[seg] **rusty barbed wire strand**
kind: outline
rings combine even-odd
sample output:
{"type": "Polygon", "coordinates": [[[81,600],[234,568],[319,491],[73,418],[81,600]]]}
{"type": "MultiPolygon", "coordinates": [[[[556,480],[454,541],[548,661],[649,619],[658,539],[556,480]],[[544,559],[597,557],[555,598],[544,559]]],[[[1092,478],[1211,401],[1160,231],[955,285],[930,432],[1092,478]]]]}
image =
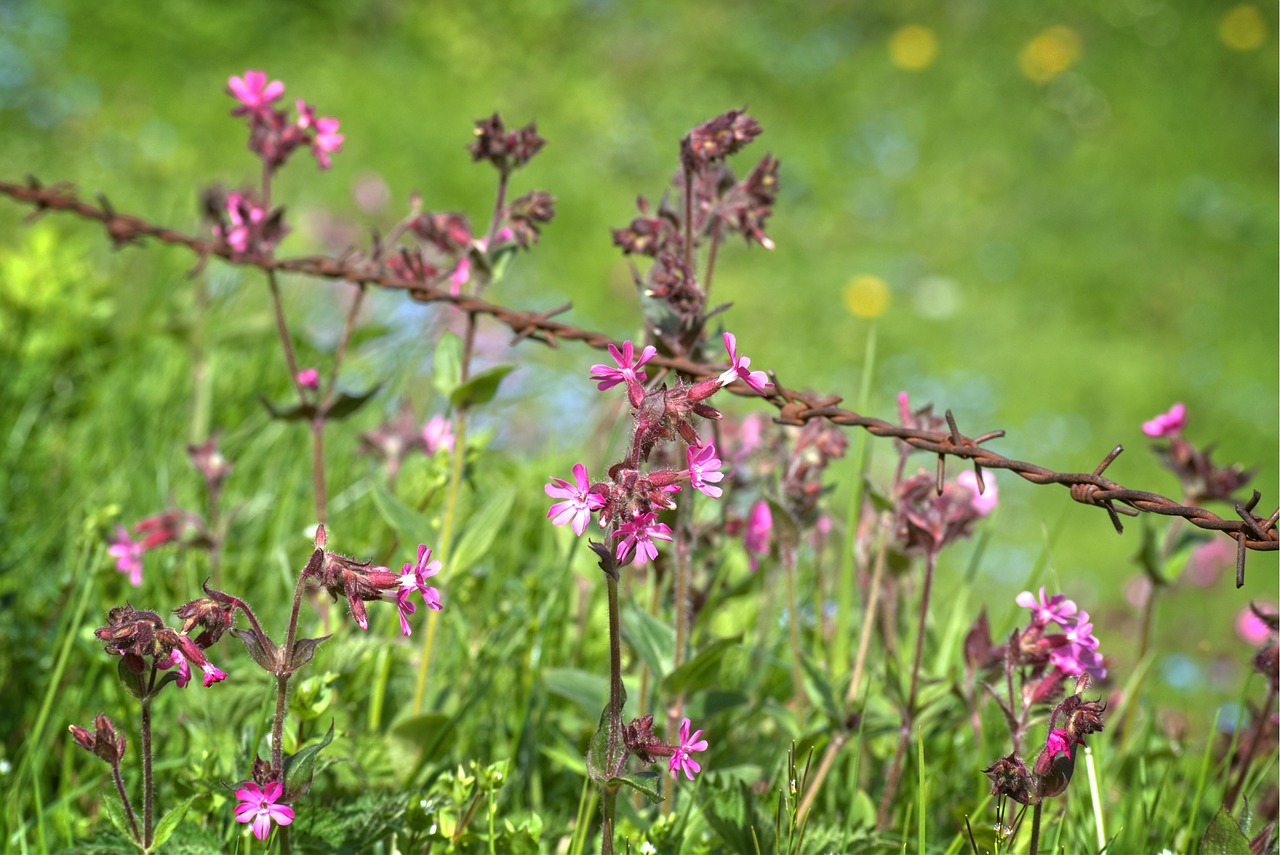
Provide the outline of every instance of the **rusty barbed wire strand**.
{"type": "MultiPolygon", "coordinates": [[[[799,426],[819,417],[841,426],[862,428],[875,436],[897,438],[916,449],[939,455],[938,479],[941,483],[947,456],[971,461],[980,478],[982,468],[1007,470],[1034,484],[1061,484],[1075,502],[1105,509],[1117,533],[1124,531],[1120,516],[1137,516],[1143,512],[1183,518],[1200,529],[1223,532],[1237,542],[1236,587],[1243,586],[1246,551],[1275,551],[1280,549],[1280,507],[1265,518],[1252,513],[1262,496],[1255,490],[1249,502],[1233,505],[1239,519],[1227,519],[1203,508],[1184,505],[1158,493],[1130,489],[1102,475],[1124,448],[1116,445],[1091,473],[1066,473],[1006,457],[981,445],[1005,434],[1000,430],[970,438],[960,432],[949,409],[946,413],[949,431],[933,431],[909,428],[839,407],[841,397],[817,395],[786,388],[771,374],[775,390],[764,398],[778,409],[777,423],[799,426]]],[[[210,257],[220,257],[229,263],[404,291],[417,302],[446,302],[465,312],[490,316],[513,331],[512,345],[529,337],[555,348],[560,340],[580,341],[598,350],[617,343],[611,336],[551,319],[571,308],[571,303],[540,312],[518,310],[472,297],[451,295],[448,291],[394,275],[377,258],[350,252],[339,257],[313,256],[279,259],[248,256],[233,252],[225,243],[203,240],[149,222],[138,216],[116,213],[103,195],[96,206],[80,200],[66,183],[45,186],[32,176],[25,184],[0,181],[0,194],[35,208],[28,220],[53,210],[100,222],[116,248],[151,238],[163,243],[182,246],[199,256],[198,268],[210,257]]],[[[723,372],[725,365],[657,355],[649,363],[693,376],[709,376],[723,372]]],[[[728,388],[737,394],[760,397],[739,381],[728,388]]]]}

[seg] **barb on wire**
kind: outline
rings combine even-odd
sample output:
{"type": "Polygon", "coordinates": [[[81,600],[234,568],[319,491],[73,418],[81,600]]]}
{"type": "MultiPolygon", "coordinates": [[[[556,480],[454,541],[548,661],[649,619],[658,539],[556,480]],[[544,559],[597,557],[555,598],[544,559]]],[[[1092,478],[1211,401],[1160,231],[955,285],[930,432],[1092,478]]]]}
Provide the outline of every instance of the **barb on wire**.
{"type": "MultiPolygon", "coordinates": [[[[842,398],[788,390],[773,376],[774,388],[765,398],[779,410],[776,422],[798,426],[820,417],[838,425],[863,428],[874,436],[898,438],[915,448],[938,455],[938,482],[942,481],[947,456],[971,460],[981,484],[981,469],[1005,469],[1035,484],[1059,484],[1067,487],[1073,501],[1105,509],[1117,533],[1124,531],[1119,515],[1136,516],[1142,512],[1181,517],[1201,529],[1225,532],[1237,542],[1237,588],[1243,585],[1246,552],[1280,550],[1279,508],[1264,518],[1252,512],[1262,497],[1255,491],[1249,502],[1233,506],[1239,519],[1225,519],[1203,508],[1187,506],[1157,493],[1130,489],[1102,476],[1123,449],[1117,445],[1091,473],[1064,473],[999,455],[981,444],[1004,435],[1000,430],[970,438],[960,432],[950,411],[946,413],[948,431],[915,430],[839,407],[842,398]]],[[[529,337],[555,348],[560,340],[579,341],[599,350],[617,342],[607,335],[551,319],[569,308],[569,304],[541,312],[517,310],[464,295],[460,296],[397,276],[376,259],[350,252],[341,257],[313,256],[279,259],[239,254],[222,242],[203,240],[151,223],[139,217],[115,212],[103,196],[98,207],[80,200],[66,184],[43,185],[33,177],[23,184],[0,181],[0,193],[34,208],[31,218],[55,210],[100,222],[116,248],[148,238],[185,247],[201,260],[215,255],[231,263],[322,278],[337,279],[406,291],[411,299],[422,302],[446,302],[465,312],[491,316],[512,330],[514,343],[529,337]]],[[[725,366],[657,355],[650,362],[694,377],[720,374],[725,366]]],[[[745,394],[747,388],[738,382],[730,390],[745,394]]]]}

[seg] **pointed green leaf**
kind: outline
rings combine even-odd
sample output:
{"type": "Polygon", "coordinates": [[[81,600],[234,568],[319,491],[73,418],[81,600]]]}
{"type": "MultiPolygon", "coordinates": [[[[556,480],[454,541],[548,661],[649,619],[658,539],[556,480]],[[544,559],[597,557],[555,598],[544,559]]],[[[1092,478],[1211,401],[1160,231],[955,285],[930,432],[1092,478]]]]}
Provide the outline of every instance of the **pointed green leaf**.
{"type": "Polygon", "coordinates": [[[113,787],[110,792],[105,792],[100,802],[112,825],[123,838],[130,841],[135,841],[133,832],[129,826],[127,815],[117,792],[113,787]]]}
{"type": "Polygon", "coordinates": [[[434,529],[427,517],[419,513],[396,497],[385,483],[378,479],[371,479],[370,494],[376,509],[381,517],[395,532],[403,544],[420,544],[434,529]]]}
{"type": "Polygon", "coordinates": [[[398,722],[391,728],[390,737],[409,744],[422,754],[419,763],[431,762],[454,732],[457,719],[444,713],[432,711],[407,718],[398,722]]]}
{"type": "Polygon", "coordinates": [[[450,396],[451,403],[456,407],[463,409],[486,403],[493,399],[503,378],[515,369],[515,365],[505,364],[492,367],[473,376],[453,390],[450,396]]]}
{"type": "Polygon", "coordinates": [[[1210,824],[1200,842],[1199,853],[1203,855],[1249,855],[1250,851],[1249,841],[1233,816],[1222,806],[1210,824]]]}
{"type": "Polygon", "coordinates": [[[655,679],[661,680],[671,671],[674,659],[675,635],[674,630],[671,626],[636,606],[633,601],[628,600],[622,604],[622,636],[629,646],[638,653],[648,666],[655,679]]]}
{"type": "Polygon", "coordinates": [[[608,782],[624,784],[645,795],[651,804],[656,804],[663,800],[660,788],[659,776],[657,772],[648,771],[636,773],[631,773],[613,778],[608,782]]]}
{"type": "Polygon", "coordinates": [[[451,555],[445,556],[448,563],[447,570],[463,571],[473,567],[481,560],[504,530],[515,499],[515,487],[508,486],[494,491],[487,502],[470,515],[451,555]]]}
{"type": "Polygon", "coordinates": [[[588,711],[592,711],[607,703],[609,692],[607,676],[577,669],[561,668],[550,668],[541,673],[543,686],[547,691],[576,702],[588,711]]]}
{"type": "Polygon", "coordinates": [[[304,638],[296,640],[290,665],[291,672],[296,671],[311,661],[318,646],[332,636],[327,635],[319,638],[304,638]]]}
{"type": "Polygon", "coordinates": [[[201,793],[192,796],[165,813],[155,828],[151,849],[155,851],[160,850],[172,835],[185,816],[192,803],[205,795],[201,793]]]}
{"type": "Polygon", "coordinates": [[[287,801],[293,801],[308,791],[312,781],[316,759],[321,751],[333,741],[334,727],[332,721],[329,730],[320,742],[308,745],[295,754],[285,758],[285,795],[287,801]]]}
{"type": "Polygon", "coordinates": [[[622,729],[621,709],[625,708],[626,694],[624,689],[621,696],[619,708],[615,711],[610,704],[606,703],[600,717],[598,727],[590,742],[587,757],[587,770],[590,777],[599,782],[606,783],[615,779],[614,772],[619,770],[626,752],[622,729]]]}
{"type": "Polygon", "coordinates": [[[339,393],[336,400],[329,408],[326,415],[329,420],[338,420],[343,419],[355,413],[380,391],[381,383],[364,393],[355,395],[344,393],[339,393]]]}
{"type": "Polygon", "coordinates": [[[450,397],[460,382],[462,344],[460,338],[451,331],[443,335],[436,346],[433,363],[433,383],[438,392],[446,398],[450,397]]]}
{"type": "Polygon", "coordinates": [[[271,645],[270,649],[266,649],[256,633],[250,630],[230,629],[231,634],[240,639],[251,657],[260,668],[274,675],[277,662],[275,646],[267,639],[266,644],[271,645]]]}
{"type": "Polygon", "coordinates": [[[663,681],[663,691],[670,696],[724,685],[726,681],[719,678],[726,665],[726,657],[732,653],[736,655],[741,645],[741,635],[719,639],[701,651],[692,659],[675,670],[663,681]]]}

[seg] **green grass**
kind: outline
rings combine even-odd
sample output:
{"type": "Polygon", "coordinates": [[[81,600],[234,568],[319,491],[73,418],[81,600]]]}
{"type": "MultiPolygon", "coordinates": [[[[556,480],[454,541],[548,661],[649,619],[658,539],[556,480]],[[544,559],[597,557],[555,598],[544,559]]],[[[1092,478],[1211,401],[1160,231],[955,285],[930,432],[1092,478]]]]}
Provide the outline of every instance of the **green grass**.
{"type": "MultiPolygon", "coordinates": [[[[746,102],[767,130],[756,147],[781,157],[783,192],[769,230],[779,250],[726,248],[712,299],[735,302],[725,320],[754,359],[789,385],[837,392],[872,415],[893,416],[897,391],[955,410],[962,431],[1007,428],[1002,453],[1065,471],[1089,471],[1117,441],[1129,449],[1107,473],[1128,486],[1176,495],[1177,483],[1147,454],[1138,424],[1177,399],[1189,403],[1191,437],[1221,459],[1257,467],[1264,514],[1277,495],[1275,9],[1262,8],[1268,36],[1256,51],[1229,51],[1216,35],[1222,8],[1039,4],[1003,11],[977,6],[821,5],[793,15],[734,4],[528,4],[515,16],[502,4],[127,7],[54,2],[0,10],[5,57],[21,56],[27,77],[0,90],[0,177],[69,180],[125,209],[195,233],[197,188],[255,177],[223,87],[227,75],[261,67],[341,121],[348,141],[330,173],[291,163],[276,190],[296,227],[283,252],[340,251],[372,224],[386,229],[416,188],[429,208],[484,213],[491,175],[465,162],[471,121],[498,108],[511,123],[534,117],[551,144],[519,181],[554,192],[560,211],[538,248],[493,289],[494,300],[529,309],[575,301],[569,320],[627,339],[639,328],[633,291],[606,229],[629,220],[637,192],[657,198],[674,168],[677,138],[695,122],[746,102]],[[1085,48],[1057,83],[1034,84],[1017,71],[1018,50],[1057,23],[1074,28],[1085,48]],[[941,48],[933,65],[913,73],[889,61],[890,36],[911,22],[931,27],[941,48]],[[858,273],[882,277],[892,296],[888,312],[871,322],[848,313],[842,289],[858,273]],[[350,188],[372,170],[392,188],[389,209],[357,214],[350,188]],[[1103,98],[1103,120],[1073,114],[1103,98]],[[872,334],[876,365],[862,382],[872,334]]],[[[59,216],[23,226],[24,209],[0,200],[0,603],[0,749],[5,851],[82,850],[111,828],[96,801],[110,778],[63,733],[105,710],[133,737],[137,717],[91,633],[116,603],[167,610],[195,595],[210,566],[199,552],[153,552],[140,591],[112,570],[102,547],[115,524],[202,499],[182,446],[212,426],[235,465],[225,501],[235,512],[221,576],[281,633],[293,578],[310,552],[310,450],[305,431],[269,419],[256,397],[290,398],[264,285],[252,272],[209,263],[210,312],[196,310],[188,257],[174,249],[109,251],[95,227],[59,216]],[[205,387],[192,374],[201,354],[210,359],[205,387]]],[[[598,793],[583,787],[583,757],[604,699],[607,652],[601,580],[584,545],[547,524],[541,484],[583,459],[593,472],[618,456],[625,427],[584,379],[597,354],[569,344],[552,353],[527,343],[485,358],[521,363],[497,402],[474,418],[476,445],[454,543],[492,495],[514,491],[501,535],[477,564],[440,579],[445,593],[424,716],[411,717],[419,637],[403,642],[388,608],[361,634],[339,605],[305,612],[305,633],[335,632],[305,676],[326,677],[314,719],[290,718],[288,750],[337,729],[296,827],[300,848],[328,834],[359,851],[388,851],[429,797],[443,818],[476,795],[458,781],[470,764],[507,763],[505,783],[492,790],[497,829],[541,821],[541,847],[598,848],[598,793]]],[[[893,693],[903,691],[915,632],[908,619],[874,642],[862,716],[820,788],[804,834],[806,850],[967,852],[966,816],[983,851],[1026,845],[995,840],[985,767],[1010,750],[990,703],[976,732],[962,697],[964,631],[984,606],[998,641],[1018,622],[1013,596],[1028,586],[1064,590],[1092,613],[1113,671],[1105,690],[1142,685],[1125,731],[1090,741],[1107,852],[1193,850],[1227,788],[1222,726],[1265,693],[1230,622],[1249,598],[1275,600],[1275,554],[1251,553],[1245,590],[1177,584],[1162,597],[1150,660],[1137,661],[1138,611],[1125,599],[1144,522],[1117,538],[1101,512],[1071,503],[1064,490],[1001,480],[1001,510],[939,561],[919,720],[889,834],[870,830],[897,728],[893,693]]],[[[750,574],[739,546],[698,555],[699,581],[722,580],[694,627],[691,655],[707,654],[689,709],[713,743],[698,785],[681,784],[669,818],[623,800],[619,829],[664,851],[785,850],[790,746],[819,758],[835,732],[824,692],[840,716],[866,588],[849,585],[832,620],[838,639],[802,621],[800,645],[816,668],[795,697],[778,570],[750,574]]],[[[419,413],[443,411],[428,373],[444,311],[379,294],[343,382],[355,392],[386,383],[371,406],[329,432],[333,545],[344,553],[395,563],[413,550],[379,505],[377,464],[355,453],[359,437],[407,397],[419,413]]],[[[227,684],[164,693],[157,705],[161,806],[198,796],[178,838],[194,850],[246,846],[229,808],[270,723],[268,684],[230,638],[216,648],[227,684]]],[[[649,626],[651,660],[628,649],[629,718],[670,701],[641,665],[665,667],[660,628],[671,626],[669,579],[628,572],[622,588],[629,626],[649,626]]],[[[324,364],[349,295],[329,283],[285,281],[304,361],[324,364]]],[[[1097,850],[1098,814],[1081,763],[1067,796],[1046,807],[1042,843],[1070,852],[1097,850]]],[[[438,539],[447,463],[418,458],[405,465],[395,495],[423,509],[425,543],[438,539]]],[[[820,566],[828,599],[851,574],[835,538],[827,553],[801,555],[798,611],[815,613],[820,566]]],[[[853,453],[829,471],[831,517],[846,521],[864,463],[853,453]]],[[[889,440],[867,439],[870,477],[883,483],[896,459],[889,440]]],[[[1275,781],[1274,753],[1245,790],[1255,803],[1275,781]]],[[[480,807],[472,845],[487,849],[488,806],[480,807]]],[[[903,585],[901,610],[913,615],[915,586],[903,585]]],[[[136,739],[125,779],[137,790],[136,739]]]]}

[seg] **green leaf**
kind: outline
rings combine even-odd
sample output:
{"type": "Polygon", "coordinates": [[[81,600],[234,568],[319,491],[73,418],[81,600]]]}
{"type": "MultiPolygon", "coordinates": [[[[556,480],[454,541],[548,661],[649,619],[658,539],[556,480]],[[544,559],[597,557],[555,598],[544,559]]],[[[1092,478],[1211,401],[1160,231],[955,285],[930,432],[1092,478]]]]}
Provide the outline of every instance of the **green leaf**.
{"type": "Polygon", "coordinates": [[[451,570],[462,571],[475,566],[488,552],[503,530],[515,500],[515,487],[507,486],[493,491],[492,497],[466,520],[465,527],[451,555],[446,556],[451,570]]]}
{"type": "Polygon", "coordinates": [[[332,420],[340,420],[353,414],[361,408],[374,396],[381,390],[381,383],[366,392],[358,395],[353,395],[345,393],[340,393],[335,401],[327,411],[327,419],[332,420]]]}
{"type": "Polygon", "coordinates": [[[407,718],[398,722],[391,728],[390,737],[409,743],[423,754],[419,762],[431,762],[455,730],[457,718],[444,713],[432,711],[407,718]]]}
{"type": "Polygon", "coordinates": [[[551,668],[544,671],[542,675],[543,686],[547,691],[576,702],[589,711],[593,711],[608,702],[609,684],[606,676],[577,669],[561,668],[551,668]]]}
{"type": "Polygon", "coordinates": [[[103,797],[99,802],[106,813],[112,825],[122,837],[130,841],[136,840],[129,825],[127,816],[123,805],[119,797],[118,791],[113,788],[109,792],[104,790],[103,797]]]}
{"type": "Polygon", "coordinates": [[[460,338],[452,332],[447,332],[440,339],[436,347],[433,362],[433,383],[437,391],[446,398],[450,397],[460,383],[462,343],[460,338]]]}
{"type": "Polygon", "coordinates": [[[589,745],[587,757],[587,768],[589,776],[595,781],[607,783],[617,779],[612,773],[620,769],[626,750],[622,732],[621,709],[625,707],[626,695],[623,691],[618,710],[613,710],[611,704],[606,704],[601,714],[598,727],[593,735],[589,745]]]}
{"type": "Polygon", "coordinates": [[[701,651],[691,660],[673,671],[663,682],[663,692],[669,695],[674,695],[712,688],[717,688],[726,683],[721,677],[723,672],[729,665],[726,660],[726,655],[740,651],[742,635],[738,635],[728,638],[718,639],[701,651]]]}
{"type": "Polygon", "coordinates": [[[645,795],[649,802],[655,804],[663,800],[659,783],[659,773],[651,771],[631,773],[610,779],[609,783],[618,783],[626,785],[645,795]]]}
{"type": "Polygon", "coordinates": [[[296,640],[290,665],[291,672],[295,672],[312,660],[317,646],[332,637],[329,635],[316,638],[302,638],[296,640]]]}
{"type": "Polygon", "coordinates": [[[811,703],[820,708],[834,727],[843,726],[844,716],[840,713],[841,708],[834,691],[824,672],[812,660],[807,654],[802,653],[801,662],[804,675],[804,686],[811,703]]]}
{"type": "Polygon", "coordinates": [[[669,673],[673,663],[675,640],[674,629],[638,607],[630,599],[622,604],[622,635],[627,644],[640,655],[654,676],[659,681],[669,673]]]}
{"type": "Polygon", "coordinates": [[[375,508],[384,521],[394,530],[402,543],[407,544],[421,543],[426,536],[433,530],[430,521],[424,516],[398,499],[380,479],[372,479],[370,492],[375,508]]]}
{"type": "Polygon", "coordinates": [[[313,777],[316,758],[323,749],[331,743],[334,735],[334,726],[332,722],[328,732],[319,742],[308,745],[295,754],[284,758],[285,774],[285,795],[287,801],[292,801],[309,791],[313,777]]]}
{"type": "Polygon", "coordinates": [[[170,810],[161,818],[154,831],[151,851],[157,851],[167,842],[182,821],[193,802],[202,797],[206,794],[200,793],[190,797],[170,810]]]}
{"type": "Polygon", "coordinates": [[[473,376],[464,383],[456,387],[450,395],[450,401],[457,408],[464,409],[489,402],[496,395],[499,385],[504,377],[516,368],[512,363],[492,367],[473,376]]]}
{"type": "Polygon", "coordinates": [[[275,645],[268,638],[266,643],[271,645],[270,650],[266,649],[257,634],[251,630],[230,629],[231,634],[240,639],[251,657],[260,668],[274,675],[277,662],[275,645]]]}
{"type": "Polygon", "coordinates": [[[1199,848],[1200,855],[1250,855],[1249,841],[1234,818],[1223,806],[1212,821],[1201,840],[1199,848]]]}

